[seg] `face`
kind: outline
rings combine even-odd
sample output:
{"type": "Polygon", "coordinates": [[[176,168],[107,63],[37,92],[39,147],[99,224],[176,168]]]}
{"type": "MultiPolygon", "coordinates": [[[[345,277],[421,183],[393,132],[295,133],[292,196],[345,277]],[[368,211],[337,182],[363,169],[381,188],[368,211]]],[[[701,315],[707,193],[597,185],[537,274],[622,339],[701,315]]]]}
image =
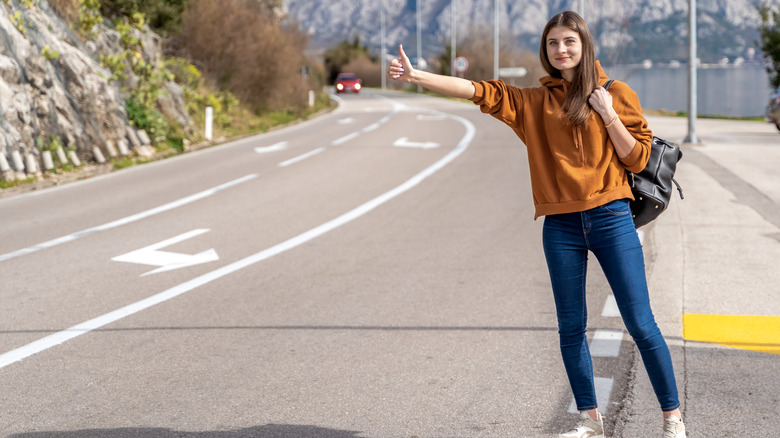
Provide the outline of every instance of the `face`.
{"type": "Polygon", "coordinates": [[[571,80],[574,72],[574,68],[578,66],[581,60],[582,54],[582,42],[579,33],[563,26],[558,26],[551,29],[548,34],[546,44],[547,50],[547,54],[550,64],[555,68],[561,71],[564,79],[571,80]]]}

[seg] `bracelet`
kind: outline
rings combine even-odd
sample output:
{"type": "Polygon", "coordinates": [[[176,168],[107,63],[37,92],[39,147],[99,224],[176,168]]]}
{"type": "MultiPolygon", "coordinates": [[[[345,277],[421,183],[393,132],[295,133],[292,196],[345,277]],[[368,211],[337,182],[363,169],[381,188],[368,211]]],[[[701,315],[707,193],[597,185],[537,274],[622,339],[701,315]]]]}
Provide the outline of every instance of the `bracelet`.
{"type": "Polygon", "coordinates": [[[611,122],[605,125],[605,128],[608,128],[614,124],[619,118],[617,114],[616,114],[614,118],[613,118],[611,122]]]}

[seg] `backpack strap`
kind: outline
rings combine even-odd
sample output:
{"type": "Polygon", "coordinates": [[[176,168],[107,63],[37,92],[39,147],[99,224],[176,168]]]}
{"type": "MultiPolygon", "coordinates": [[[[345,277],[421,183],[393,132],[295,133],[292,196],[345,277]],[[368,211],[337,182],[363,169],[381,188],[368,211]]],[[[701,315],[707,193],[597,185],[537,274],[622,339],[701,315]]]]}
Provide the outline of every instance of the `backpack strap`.
{"type": "Polygon", "coordinates": [[[603,88],[608,91],[608,90],[610,86],[614,81],[615,80],[611,79],[604,84],[603,88]]]}

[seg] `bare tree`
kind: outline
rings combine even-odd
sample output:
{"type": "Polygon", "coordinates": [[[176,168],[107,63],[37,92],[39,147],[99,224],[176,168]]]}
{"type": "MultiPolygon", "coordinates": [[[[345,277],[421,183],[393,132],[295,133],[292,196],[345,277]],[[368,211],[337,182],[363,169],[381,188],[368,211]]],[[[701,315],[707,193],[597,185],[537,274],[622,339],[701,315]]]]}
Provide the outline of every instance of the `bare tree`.
{"type": "MultiPolygon", "coordinates": [[[[459,38],[458,46],[458,55],[466,57],[469,61],[469,67],[464,77],[474,80],[488,80],[493,78],[493,69],[494,39],[492,26],[485,24],[480,25],[476,24],[463,34],[469,36],[459,38]]],[[[542,67],[537,53],[522,49],[516,38],[507,32],[502,32],[499,37],[499,53],[500,67],[523,67],[529,72],[523,77],[504,79],[509,84],[522,87],[539,85],[538,79],[546,74],[542,67]]]]}

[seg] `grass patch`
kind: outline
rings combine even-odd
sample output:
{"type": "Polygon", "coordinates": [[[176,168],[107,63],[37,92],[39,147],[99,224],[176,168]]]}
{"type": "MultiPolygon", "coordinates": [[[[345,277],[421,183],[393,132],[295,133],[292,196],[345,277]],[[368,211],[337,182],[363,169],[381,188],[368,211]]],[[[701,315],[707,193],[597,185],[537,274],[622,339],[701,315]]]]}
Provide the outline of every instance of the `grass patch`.
{"type": "Polygon", "coordinates": [[[117,170],[133,166],[138,164],[142,164],[151,161],[148,159],[131,156],[127,156],[129,157],[116,158],[112,160],[113,169],[117,170]]]}
{"type": "Polygon", "coordinates": [[[22,180],[18,180],[10,181],[0,180],[0,189],[5,189],[19,186],[23,184],[35,182],[36,180],[35,178],[29,177],[27,178],[22,180]]]}
{"type": "MultiPolygon", "coordinates": [[[[335,105],[326,93],[322,93],[315,98],[315,106],[301,110],[290,110],[270,112],[257,114],[242,105],[232,109],[227,122],[214,127],[214,138],[231,138],[263,133],[273,128],[286,125],[301,120],[305,120],[322,111],[331,108],[335,105]]],[[[198,131],[203,132],[205,128],[203,118],[195,118],[198,131]]]]}

